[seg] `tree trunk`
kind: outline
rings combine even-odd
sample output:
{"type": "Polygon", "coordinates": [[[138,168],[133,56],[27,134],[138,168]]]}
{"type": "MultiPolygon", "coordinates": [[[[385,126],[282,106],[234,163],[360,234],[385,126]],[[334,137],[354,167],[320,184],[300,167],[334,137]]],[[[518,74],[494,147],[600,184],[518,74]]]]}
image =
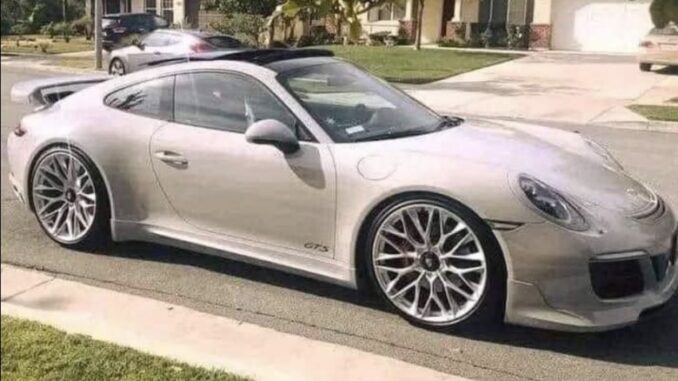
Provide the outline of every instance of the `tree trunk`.
{"type": "Polygon", "coordinates": [[[415,42],[414,49],[419,51],[421,48],[421,43],[422,25],[423,13],[425,4],[425,0],[418,0],[418,4],[416,22],[415,42]]]}

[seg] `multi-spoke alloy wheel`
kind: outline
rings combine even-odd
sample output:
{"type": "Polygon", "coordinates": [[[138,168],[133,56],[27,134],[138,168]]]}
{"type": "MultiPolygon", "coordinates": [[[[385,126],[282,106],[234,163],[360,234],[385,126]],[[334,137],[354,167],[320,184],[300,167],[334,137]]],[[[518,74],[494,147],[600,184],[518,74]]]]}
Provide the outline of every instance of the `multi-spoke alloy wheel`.
{"type": "Polygon", "coordinates": [[[457,212],[443,203],[424,199],[405,202],[395,205],[382,214],[373,226],[370,243],[372,274],[383,296],[409,319],[426,325],[439,326],[453,325],[470,317],[484,301],[491,274],[488,254],[476,226],[462,213],[457,212]]]}
{"type": "Polygon", "coordinates": [[[35,213],[43,229],[55,240],[62,244],[71,245],[81,242],[89,235],[96,223],[97,213],[99,203],[94,175],[85,163],[83,157],[75,152],[67,149],[55,149],[47,152],[39,159],[33,172],[32,185],[32,197],[35,213]]]}
{"type": "Polygon", "coordinates": [[[117,76],[121,76],[126,74],[126,71],[124,63],[119,59],[116,58],[111,62],[109,70],[109,74],[117,76]]]}

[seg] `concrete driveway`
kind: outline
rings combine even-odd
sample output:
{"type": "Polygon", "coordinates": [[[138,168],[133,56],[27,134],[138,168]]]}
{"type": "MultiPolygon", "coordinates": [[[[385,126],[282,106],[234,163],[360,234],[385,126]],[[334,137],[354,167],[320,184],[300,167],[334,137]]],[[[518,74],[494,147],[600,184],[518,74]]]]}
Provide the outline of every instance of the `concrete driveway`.
{"type": "Polygon", "coordinates": [[[405,87],[407,91],[437,111],[471,115],[493,116],[578,123],[642,122],[647,120],[628,110],[623,106],[640,101],[647,94],[678,94],[678,75],[667,69],[646,73],[640,71],[634,57],[554,53],[545,52],[534,54],[512,61],[471,72],[426,85],[405,87]]]}

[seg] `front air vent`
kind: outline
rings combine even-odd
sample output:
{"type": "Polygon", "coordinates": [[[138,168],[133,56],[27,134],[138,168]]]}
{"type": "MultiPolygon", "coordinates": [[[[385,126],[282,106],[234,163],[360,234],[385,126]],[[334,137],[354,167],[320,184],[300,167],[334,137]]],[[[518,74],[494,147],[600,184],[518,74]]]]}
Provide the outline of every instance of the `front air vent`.
{"type": "Polygon", "coordinates": [[[638,259],[628,259],[630,260],[591,262],[589,267],[593,289],[597,296],[602,299],[616,299],[633,296],[642,293],[644,289],[644,280],[640,264],[638,259]]]}

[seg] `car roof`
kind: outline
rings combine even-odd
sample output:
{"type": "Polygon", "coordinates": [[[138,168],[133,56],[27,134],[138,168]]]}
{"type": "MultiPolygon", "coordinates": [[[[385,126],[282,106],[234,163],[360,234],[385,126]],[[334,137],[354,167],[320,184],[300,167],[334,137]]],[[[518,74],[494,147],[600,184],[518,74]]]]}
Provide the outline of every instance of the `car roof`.
{"type": "Polygon", "coordinates": [[[153,32],[156,33],[165,33],[177,35],[187,35],[203,39],[207,38],[216,37],[224,37],[235,38],[229,35],[210,32],[198,30],[192,30],[170,29],[158,29],[153,32]]]}
{"type": "Polygon", "coordinates": [[[140,16],[159,17],[158,15],[148,13],[140,12],[138,13],[118,13],[108,14],[101,16],[104,18],[117,18],[136,17],[140,16]]]}

